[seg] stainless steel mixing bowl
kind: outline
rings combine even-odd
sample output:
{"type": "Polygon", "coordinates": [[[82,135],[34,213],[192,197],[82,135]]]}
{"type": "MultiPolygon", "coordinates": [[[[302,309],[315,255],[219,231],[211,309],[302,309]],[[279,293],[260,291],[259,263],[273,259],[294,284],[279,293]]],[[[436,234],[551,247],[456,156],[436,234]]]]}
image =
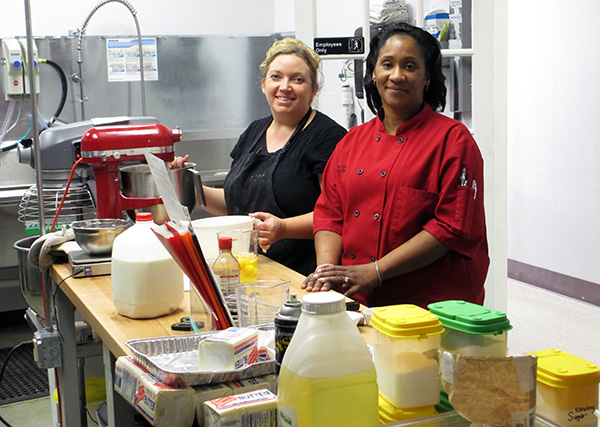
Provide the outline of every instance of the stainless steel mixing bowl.
{"type": "Polygon", "coordinates": [[[86,252],[91,255],[110,255],[111,253],[114,240],[117,236],[134,223],[130,220],[116,219],[93,219],[88,220],[73,222],[70,227],[74,230],[76,240],[80,247],[86,252]]]}
{"type": "MultiPolygon", "coordinates": [[[[160,197],[159,191],[153,178],[150,168],[147,164],[136,164],[119,167],[120,180],[123,194],[127,197],[140,198],[149,198],[160,197]]],[[[195,163],[186,163],[183,168],[172,169],[168,169],[168,174],[176,193],[179,202],[188,209],[191,215],[196,204],[200,204],[203,200],[198,200],[198,195],[197,190],[202,191],[202,184],[198,174],[194,169],[195,163]]],[[[169,219],[167,212],[163,204],[159,204],[145,208],[137,209],[134,211],[128,211],[129,218],[135,219],[135,214],[139,212],[152,212],[154,223],[162,224],[169,219]]]]}

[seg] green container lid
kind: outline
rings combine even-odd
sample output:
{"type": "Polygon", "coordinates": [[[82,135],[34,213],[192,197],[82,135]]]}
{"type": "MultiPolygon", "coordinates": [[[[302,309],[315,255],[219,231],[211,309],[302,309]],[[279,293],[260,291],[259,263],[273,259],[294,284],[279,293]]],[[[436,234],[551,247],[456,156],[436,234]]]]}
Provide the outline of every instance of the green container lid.
{"type": "Polygon", "coordinates": [[[435,408],[438,413],[442,413],[447,412],[454,410],[453,406],[450,404],[448,394],[442,391],[440,393],[440,401],[437,406],[435,404],[435,408]]]}
{"type": "Polygon", "coordinates": [[[471,334],[490,335],[488,334],[498,335],[513,328],[505,313],[487,308],[480,305],[459,300],[449,300],[429,304],[428,309],[439,318],[444,327],[471,334]]]}

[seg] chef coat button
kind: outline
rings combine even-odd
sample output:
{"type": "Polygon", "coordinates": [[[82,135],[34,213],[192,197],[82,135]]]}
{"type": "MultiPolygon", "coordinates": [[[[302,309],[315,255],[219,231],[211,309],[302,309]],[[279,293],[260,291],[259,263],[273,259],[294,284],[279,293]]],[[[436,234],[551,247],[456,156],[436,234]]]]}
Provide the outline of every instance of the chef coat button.
{"type": "Polygon", "coordinates": [[[354,214],[356,218],[357,217],[361,214],[360,213],[359,210],[355,210],[354,214]]]}
{"type": "Polygon", "coordinates": [[[380,141],[381,137],[382,136],[378,135],[377,134],[376,141],[380,141]]]}
{"type": "Polygon", "coordinates": [[[375,260],[375,258],[374,257],[370,257],[370,262],[374,262],[375,260]]]}
{"type": "Polygon", "coordinates": [[[362,175],[364,171],[362,168],[360,169],[356,172],[360,175],[362,175]]]}
{"type": "Polygon", "coordinates": [[[385,177],[387,173],[385,172],[387,171],[382,171],[380,174],[381,177],[385,177]]]}
{"type": "Polygon", "coordinates": [[[378,220],[380,216],[377,212],[375,215],[374,213],[374,219],[377,220],[378,220]]]}
{"type": "Polygon", "coordinates": [[[403,137],[399,137],[398,139],[398,143],[402,143],[404,140],[404,138],[403,137]]]}
{"type": "Polygon", "coordinates": [[[350,255],[351,259],[355,259],[356,257],[355,253],[353,252],[351,252],[350,255]]]}

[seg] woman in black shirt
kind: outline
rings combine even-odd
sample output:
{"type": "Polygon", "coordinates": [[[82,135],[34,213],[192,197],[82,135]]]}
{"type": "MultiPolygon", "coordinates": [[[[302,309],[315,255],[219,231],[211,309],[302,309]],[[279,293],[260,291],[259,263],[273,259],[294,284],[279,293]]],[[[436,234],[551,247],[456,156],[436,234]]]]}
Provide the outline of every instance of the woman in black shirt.
{"type": "Polygon", "coordinates": [[[271,116],[254,121],[242,134],[231,153],[233,161],[223,189],[205,187],[206,211],[216,215],[249,215],[262,221],[255,226],[259,231],[259,243],[267,256],[305,275],[313,271],[316,266],[316,260],[313,239],[313,209],[321,190],[322,173],[329,157],[338,142],[347,131],[327,116],[311,108],[311,103],[319,88],[317,78],[320,59],[316,53],[299,40],[287,38],[273,43],[260,67],[262,77],[261,86],[271,110],[271,116]]]}

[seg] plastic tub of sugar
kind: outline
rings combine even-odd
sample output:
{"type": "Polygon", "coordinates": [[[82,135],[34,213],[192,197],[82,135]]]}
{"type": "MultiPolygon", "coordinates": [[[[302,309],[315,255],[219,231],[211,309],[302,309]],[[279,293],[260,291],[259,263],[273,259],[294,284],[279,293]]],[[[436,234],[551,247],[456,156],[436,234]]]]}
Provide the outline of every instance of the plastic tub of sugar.
{"type": "Polygon", "coordinates": [[[443,350],[466,356],[490,356],[505,357],[507,353],[507,333],[512,327],[505,313],[487,308],[480,305],[459,300],[450,300],[428,304],[429,310],[439,318],[445,330],[441,337],[441,346],[443,350]]]}
{"type": "Polygon", "coordinates": [[[383,396],[379,395],[379,420],[381,424],[388,424],[409,419],[425,417],[438,414],[434,406],[430,406],[418,408],[412,408],[404,409],[396,407],[386,400],[383,396]]]}
{"type": "Polygon", "coordinates": [[[598,421],[593,412],[598,406],[600,375],[600,368],[594,364],[583,359],[557,349],[540,351],[529,353],[538,356],[537,371],[537,386],[536,409],[537,414],[563,427],[596,427],[598,421]]]}
{"type": "Polygon", "coordinates": [[[371,324],[374,330],[373,353],[380,395],[397,408],[405,409],[432,406],[439,404],[439,372],[436,354],[440,347],[440,339],[444,329],[438,318],[428,311],[415,305],[405,304],[375,308],[371,318],[371,324]]]}

